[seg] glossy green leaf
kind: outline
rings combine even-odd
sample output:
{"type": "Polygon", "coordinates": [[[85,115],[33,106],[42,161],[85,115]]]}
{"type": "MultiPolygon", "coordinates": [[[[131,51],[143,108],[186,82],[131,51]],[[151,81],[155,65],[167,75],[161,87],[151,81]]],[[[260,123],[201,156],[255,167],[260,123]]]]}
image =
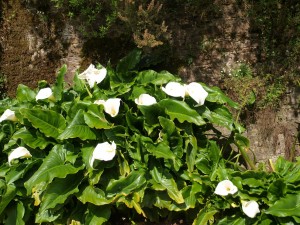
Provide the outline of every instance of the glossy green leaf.
{"type": "Polygon", "coordinates": [[[294,195],[291,194],[287,195],[283,198],[280,199],[274,203],[275,204],[265,211],[266,214],[272,214],[270,215],[281,217],[296,216],[300,217],[300,195],[299,193],[294,195]]]}
{"type": "Polygon", "coordinates": [[[38,148],[43,149],[45,149],[51,142],[45,139],[45,137],[41,135],[38,131],[26,129],[26,127],[23,127],[16,131],[12,137],[12,139],[16,140],[20,139],[28,146],[34,149],[38,148]]]}
{"type": "Polygon", "coordinates": [[[55,98],[55,100],[60,101],[62,98],[62,94],[64,90],[64,77],[67,71],[67,66],[65,65],[63,65],[59,71],[56,78],[56,81],[53,87],[53,94],[55,98]]]}
{"type": "Polygon", "coordinates": [[[9,203],[15,198],[17,191],[17,190],[14,184],[10,184],[6,186],[6,190],[5,191],[0,198],[0,216],[2,213],[6,208],[9,203]]]}
{"type": "Polygon", "coordinates": [[[188,171],[191,172],[195,171],[194,170],[195,162],[198,149],[197,143],[197,139],[193,136],[190,136],[188,140],[186,142],[186,163],[188,167],[188,171]]]}
{"type": "Polygon", "coordinates": [[[222,106],[223,107],[219,107],[213,110],[210,115],[210,121],[215,124],[228,128],[229,130],[233,130],[233,123],[234,121],[232,115],[226,107],[222,106]]]}
{"type": "Polygon", "coordinates": [[[157,144],[155,144],[148,142],[150,143],[144,143],[145,147],[146,148],[148,152],[152,153],[156,158],[160,158],[167,159],[175,160],[176,156],[170,149],[170,146],[165,142],[161,142],[157,144]]]}
{"type": "Polygon", "coordinates": [[[206,91],[208,92],[208,97],[207,95],[206,101],[218,103],[222,104],[226,103],[230,106],[236,109],[240,109],[240,105],[233,101],[222,92],[220,88],[216,87],[209,87],[203,84],[201,84],[206,91]]]}
{"type": "Polygon", "coordinates": [[[23,203],[21,202],[16,202],[12,208],[8,209],[7,214],[7,218],[5,222],[5,225],[25,225],[25,223],[23,219],[25,213],[25,209],[23,203]]]}
{"type": "Polygon", "coordinates": [[[45,191],[44,191],[41,203],[39,210],[39,213],[46,210],[55,208],[57,205],[65,203],[69,197],[75,193],[79,192],[78,186],[81,182],[83,178],[83,174],[81,173],[76,173],[78,174],[67,175],[67,177],[65,178],[54,179],[52,183],[50,183],[45,191]]]}
{"type": "Polygon", "coordinates": [[[109,217],[110,219],[111,212],[110,207],[104,206],[94,206],[90,204],[88,206],[88,212],[85,219],[85,223],[93,225],[91,224],[99,225],[103,224],[108,221],[109,217]]]}
{"type": "Polygon", "coordinates": [[[206,207],[205,207],[203,208],[202,208],[198,214],[196,219],[193,221],[193,225],[205,225],[209,224],[208,222],[213,220],[214,219],[214,215],[218,212],[218,210],[212,209],[210,209],[206,207]]]}
{"type": "Polygon", "coordinates": [[[117,73],[122,74],[124,74],[135,68],[135,67],[140,61],[142,51],[138,49],[131,51],[126,57],[125,57],[120,60],[116,68],[117,73]]]}
{"type": "Polygon", "coordinates": [[[88,140],[86,139],[94,140],[96,139],[96,135],[86,124],[84,118],[84,112],[81,108],[77,113],[76,115],[71,122],[67,127],[57,138],[62,140],[72,138],[79,138],[82,140],[88,140]]]}
{"type": "Polygon", "coordinates": [[[139,73],[137,77],[137,82],[139,82],[141,84],[147,84],[151,83],[155,85],[162,85],[171,81],[179,80],[177,77],[177,79],[170,73],[166,71],[158,72],[151,70],[147,70],[139,73]]]}
{"type": "Polygon", "coordinates": [[[100,189],[92,186],[87,186],[77,195],[78,199],[84,204],[87,203],[91,203],[98,206],[110,204],[112,201],[112,199],[107,199],[103,190],[100,189]]]}
{"type": "Polygon", "coordinates": [[[49,153],[49,154],[43,161],[43,162],[37,171],[31,176],[29,180],[24,183],[25,187],[27,190],[28,195],[32,192],[34,192],[33,188],[41,184],[42,182],[45,186],[46,185],[51,182],[55,178],[65,178],[67,175],[76,173],[82,169],[82,167],[75,167],[66,161],[66,157],[67,151],[64,146],[60,145],[57,145],[53,147],[53,148],[49,153]]]}
{"type": "Polygon", "coordinates": [[[98,106],[94,105],[95,106],[90,106],[88,111],[85,113],[84,114],[84,120],[87,125],[91,128],[102,129],[108,129],[112,127],[112,125],[107,121],[103,112],[104,111],[100,111],[98,106]]]}
{"type": "Polygon", "coordinates": [[[138,189],[142,186],[146,184],[146,180],[145,176],[144,171],[140,170],[136,171],[132,171],[127,177],[123,177],[117,180],[114,180],[109,183],[106,190],[108,198],[109,197],[110,198],[116,195],[128,195],[133,192],[133,191],[138,189]]]}
{"type": "Polygon", "coordinates": [[[201,116],[200,116],[196,110],[192,109],[189,105],[182,101],[180,101],[169,99],[165,99],[157,103],[161,106],[165,108],[165,112],[170,116],[171,120],[177,119],[181,124],[185,121],[192,123],[193,123],[200,126],[205,124],[205,122],[201,116]]]}
{"type": "Polygon", "coordinates": [[[22,84],[19,84],[17,90],[16,97],[18,101],[22,103],[25,102],[34,101],[35,99],[36,93],[28,87],[22,84]]]}
{"type": "Polygon", "coordinates": [[[218,225],[245,225],[246,223],[246,219],[239,216],[235,216],[231,217],[228,216],[220,220],[217,224],[218,225]]]}
{"type": "Polygon", "coordinates": [[[22,108],[21,110],[20,108],[20,113],[27,119],[31,122],[34,127],[39,129],[44,134],[49,137],[57,138],[61,132],[65,129],[66,126],[64,117],[60,114],[54,111],[50,110],[34,109],[30,109],[22,108]]]}
{"type": "Polygon", "coordinates": [[[167,192],[171,199],[172,199],[178,203],[180,204],[184,202],[184,200],[181,191],[178,190],[178,187],[174,179],[171,174],[167,172],[167,171],[157,167],[154,167],[150,172],[151,175],[155,182],[162,185],[167,191],[167,192]]]}

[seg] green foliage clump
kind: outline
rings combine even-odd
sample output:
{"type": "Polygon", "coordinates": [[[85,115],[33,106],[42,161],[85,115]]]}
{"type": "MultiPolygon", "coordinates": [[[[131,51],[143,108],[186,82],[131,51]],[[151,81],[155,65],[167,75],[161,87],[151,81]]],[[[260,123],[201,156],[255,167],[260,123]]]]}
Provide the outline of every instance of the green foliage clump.
{"type": "MultiPolygon", "coordinates": [[[[179,78],[165,71],[157,72],[152,70],[136,71],[135,68],[140,59],[140,51],[135,51],[120,61],[115,70],[109,66],[105,69],[99,65],[99,69],[91,76],[85,73],[75,74],[73,87],[65,88],[64,78],[66,67],[61,69],[53,86],[47,88],[44,82],[40,83],[40,91],[33,90],[23,85],[19,85],[15,98],[0,101],[0,113],[10,109],[15,113],[9,116],[9,120],[1,116],[0,133],[1,156],[0,161],[0,222],[6,224],[32,224],[36,223],[59,224],[108,224],[137,223],[145,220],[158,222],[180,218],[194,224],[272,224],[299,223],[299,181],[300,160],[293,164],[280,158],[272,167],[274,172],[268,173],[262,168],[258,170],[246,170],[247,167],[257,169],[246,153],[250,142],[242,135],[243,129],[233,118],[227,107],[240,108],[237,104],[227,97],[219,88],[201,85],[208,94],[203,105],[196,105],[192,95],[184,98],[168,96],[162,88],[171,82],[182,82],[179,78]],[[95,154],[95,148],[100,143],[116,145],[114,158],[102,160],[95,154]],[[222,196],[215,193],[217,185],[224,180],[231,180],[236,189],[233,193],[222,196]],[[241,203],[249,200],[256,201],[259,205],[260,213],[249,219],[241,203]],[[150,105],[139,105],[136,100],[142,94],[149,94],[157,101],[150,105]],[[103,102],[116,98],[121,99],[119,108],[110,113],[103,102]],[[97,84],[89,83],[89,88],[83,78],[90,79],[102,74],[97,84]],[[19,157],[11,156],[16,149],[23,151],[19,157]],[[221,133],[220,127],[228,129],[228,135],[221,133]],[[42,89],[44,97],[39,96],[42,89]],[[102,104],[95,104],[98,99],[102,104]],[[107,70],[107,75],[102,73],[107,70]]],[[[107,151],[101,148],[96,151],[107,151]]]]}

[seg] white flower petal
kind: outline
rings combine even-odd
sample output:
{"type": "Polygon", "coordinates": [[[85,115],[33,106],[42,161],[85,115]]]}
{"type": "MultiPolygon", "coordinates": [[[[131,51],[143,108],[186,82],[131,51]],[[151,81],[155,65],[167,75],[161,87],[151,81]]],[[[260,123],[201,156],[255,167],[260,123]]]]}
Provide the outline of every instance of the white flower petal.
{"type": "Polygon", "coordinates": [[[105,143],[99,143],[94,150],[93,153],[90,163],[92,167],[95,159],[99,160],[108,161],[109,161],[113,159],[116,153],[116,145],[113,141],[112,144],[110,144],[107,142],[103,142],[105,143]]]}
{"type": "Polygon", "coordinates": [[[191,83],[185,86],[186,87],[186,91],[188,95],[196,101],[198,105],[203,105],[208,94],[204,89],[201,84],[194,82],[191,83]]]}
{"type": "Polygon", "coordinates": [[[32,157],[32,156],[28,150],[24,147],[19,147],[15,149],[10,153],[10,154],[8,158],[8,162],[10,166],[12,160],[19,158],[27,158],[32,157]]]}
{"type": "Polygon", "coordinates": [[[9,109],[8,109],[6,110],[5,110],[3,114],[2,114],[0,118],[0,122],[5,121],[3,120],[17,121],[17,117],[15,116],[15,112],[9,109]]]}
{"type": "Polygon", "coordinates": [[[51,89],[52,88],[46,87],[48,88],[44,88],[40,90],[39,91],[36,96],[36,100],[49,99],[53,99],[54,97],[53,98],[53,93],[51,89]]]}
{"type": "Polygon", "coordinates": [[[227,196],[229,194],[233,194],[237,192],[238,190],[236,186],[229,180],[224,180],[220,182],[219,182],[216,188],[214,193],[221,196],[227,196]]]}
{"type": "Polygon", "coordinates": [[[88,84],[89,84],[90,88],[93,88],[95,83],[100,83],[106,76],[107,72],[106,68],[96,69],[94,65],[92,63],[85,71],[78,75],[79,80],[80,79],[84,79],[87,80],[88,84]]]}
{"type": "Polygon", "coordinates": [[[154,104],[157,103],[155,98],[148,94],[141,94],[137,99],[136,97],[135,102],[138,106],[139,105],[149,106],[154,104]]]}
{"type": "Polygon", "coordinates": [[[256,201],[252,200],[248,201],[242,201],[242,209],[243,211],[248,217],[253,218],[257,215],[256,214],[260,212],[258,203],[256,201]]]}
{"type": "Polygon", "coordinates": [[[170,82],[164,87],[162,87],[162,90],[168,95],[174,97],[180,97],[184,98],[186,94],[186,91],[184,85],[181,84],[177,82],[170,82]]]}
{"type": "Polygon", "coordinates": [[[117,98],[112,98],[107,100],[106,100],[104,104],[104,111],[110,115],[111,117],[115,117],[117,114],[118,116],[120,104],[121,99],[117,98]]]}

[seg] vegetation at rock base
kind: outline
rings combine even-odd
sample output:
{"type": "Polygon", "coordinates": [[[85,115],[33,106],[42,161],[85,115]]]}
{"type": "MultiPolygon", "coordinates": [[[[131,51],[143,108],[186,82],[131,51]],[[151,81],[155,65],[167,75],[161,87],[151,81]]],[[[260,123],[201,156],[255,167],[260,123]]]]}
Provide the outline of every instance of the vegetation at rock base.
{"type": "Polygon", "coordinates": [[[300,160],[291,163],[280,157],[276,162],[271,162],[271,171],[267,171],[264,164],[256,165],[248,158],[249,141],[242,135],[243,127],[235,121],[227,107],[237,108],[241,107],[225,95],[219,88],[197,83],[184,84],[180,78],[166,71],[136,70],[141,55],[139,51],[134,51],[120,61],[115,70],[110,66],[91,66],[83,73],[75,75],[73,87],[65,88],[64,78],[66,67],[61,68],[54,85],[50,86],[40,81],[38,90],[33,90],[24,85],[19,85],[15,98],[0,100],[0,109],[2,113],[0,127],[1,160],[0,173],[0,219],[3,224],[25,224],[41,223],[54,224],[106,224],[137,223],[146,221],[157,222],[182,218],[188,224],[283,224],[300,222],[299,205],[300,160]],[[170,89],[173,84],[179,87],[184,95],[178,96],[178,90],[170,89]],[[229,135],[224,134],[219,130],[220,126],[229,130],[229,135]],[[200,95],[192,87],[204,88],[200,95]]]}

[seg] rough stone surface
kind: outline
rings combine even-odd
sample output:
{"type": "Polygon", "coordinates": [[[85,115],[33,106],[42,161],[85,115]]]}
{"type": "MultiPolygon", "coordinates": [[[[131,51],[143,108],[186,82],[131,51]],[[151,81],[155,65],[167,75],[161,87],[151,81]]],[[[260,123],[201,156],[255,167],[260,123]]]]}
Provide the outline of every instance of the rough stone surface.
{"type": "MultiPolygon", "coordinates": [[[[239,5],[236,0],[215,0],[215,4],[220,8],[203,10],[204,15],[196,11],[190,11],[187,15],[186,10],[178,11],[180,20],[167,21],[169,28],[172,32],[174,49],[173,54],[178,56],[180,60],[188,60],[188,65],[179,67],[177,73],[187,81],[201,81],[211,85],[222,86],[223,72],[229,72],[238,61],[247,62],[254,64],[258,62],[257,55],[257,34],[250,31],[250,21],[246,14],[249,6],[241,0],[239,5]]],[[[75,70],[79,68],[84,60],[87,64],[93,61],[88,59],[83,59],[81,50],[83,43],[72,24],[56,24],[51,18],[45,19],[41,13],[30,11],[21,4],[21,0],[5,0],[0,3],[1,7],[0,42],[1,49],[0,56],[0,72],[7,76],[8,84],[8,95],[13,96],[19,83],[36,88],[38,80],[46,80],[51,84],[55,79],[55,73],[63,64],[67,64],[68,68],[67,82],[71,82],[75,70]]],[[[280,155],[290,158],[300,154],[299,147],[299,142],[296,138],[299,130],[299,89],[286,90],[285,98],[277,110],[270,110],[266,109],[255,113],[255,122],[248,125],[246,134],[250,140],[251,150],[255,152],[257,159],[264,161],[275,158],[280,155]]],[[[101,45],[102,55],[98,55],[101,59],[108,58],[109,47],[101,45]]],[[[95,49],[101,47],[95,45],[95,49]]],[[[101,60],[97,58],[92,60],[101,60]]]]}

